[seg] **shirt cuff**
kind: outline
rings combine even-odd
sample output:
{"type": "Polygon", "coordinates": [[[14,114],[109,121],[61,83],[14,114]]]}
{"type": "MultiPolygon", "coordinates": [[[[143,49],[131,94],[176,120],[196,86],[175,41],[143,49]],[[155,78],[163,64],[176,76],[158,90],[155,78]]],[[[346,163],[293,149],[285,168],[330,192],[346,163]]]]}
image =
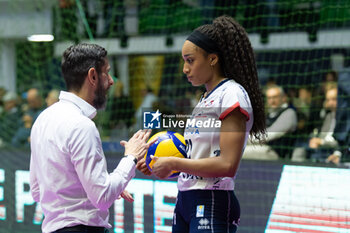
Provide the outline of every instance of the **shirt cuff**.
{"type": "Polygon", "coordinates": [[[116,169],[122,176],[128,180],[132,179],[135,175],[135,169],[136,165],[134,162],[132,157],[130,156],[126,156],[121,159],[116,169]]]}

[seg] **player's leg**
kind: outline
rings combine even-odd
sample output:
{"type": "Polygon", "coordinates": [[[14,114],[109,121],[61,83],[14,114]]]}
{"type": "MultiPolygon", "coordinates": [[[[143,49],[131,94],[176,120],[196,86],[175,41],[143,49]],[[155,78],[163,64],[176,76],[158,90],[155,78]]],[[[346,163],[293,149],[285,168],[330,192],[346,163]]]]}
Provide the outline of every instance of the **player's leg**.
{"type": "Polygon", "coordinates": [[[177,198],[175,207],[174,211],[172,227],[172,233],[188,233],[189,231],[189,225],[188,221],[186,221],[183,215],[184,207],[186,210],[186,203],[184,203],[183,196],[183,192],[179,192],[177,198]]]}
{"type": "Polygon", "coordinates": [[[190,229],[190,233],[210,233],[215,232],[226,233],[236,233],[239,222],[240,216],[240,208],[239,203],[233,191],[209,190],[210,191],[205,191],[197,201],[196,214],[191,214],[190,229]]]}

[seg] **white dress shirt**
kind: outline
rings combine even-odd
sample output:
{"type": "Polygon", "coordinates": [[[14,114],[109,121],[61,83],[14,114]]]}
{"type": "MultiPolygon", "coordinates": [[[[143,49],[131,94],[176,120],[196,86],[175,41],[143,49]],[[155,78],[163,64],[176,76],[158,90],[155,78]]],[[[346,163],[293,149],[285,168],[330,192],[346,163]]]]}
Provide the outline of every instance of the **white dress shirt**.
{"type": "Polygon", "coordinates": [[[123,191],[128,183],[135,175],[135,164],[131,157],[124,157],[114,171],[108,175],[105,157],[103,151],[99,133],[92,119],[96,114],[96,109],[84,100],[72,93],[61,91],[58,102],[45,110],[39,115],[32,128],[31,135],[30,187],[32,196],[35,201],[40,203],[45,216],[42,225],[42,232],[47,233],[66,227],[80,224],[110,228],[108,209],[123,191]]]}

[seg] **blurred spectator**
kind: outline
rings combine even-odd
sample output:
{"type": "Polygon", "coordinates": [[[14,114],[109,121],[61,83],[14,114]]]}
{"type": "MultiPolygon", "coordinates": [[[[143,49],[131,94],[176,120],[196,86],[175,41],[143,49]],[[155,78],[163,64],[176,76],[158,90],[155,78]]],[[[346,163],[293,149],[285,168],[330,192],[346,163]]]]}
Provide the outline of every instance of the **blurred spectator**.
{"type": "Polygon", "coordinates": [[[59,90],[53,89],[47,94],[46,100],[45,98],[46,106],[48,107],[57,102],[58,102],[59,98],[59,90]]]}
{"type": "Polygon", "coordinates": [[[324,162],[329,154],[331,154],[334,149],[338,146],[338,143],[333,136],[336,123],[337,96],[337,88],[333,87],[326,91],[326,98],[324,106],[324,112],[326,113],[321,114],[321,119],[323,119],[323,123],[320,128],[315,128],[313,133],[314,135],[309,142],[310,158],[315,161],[324,162]]]}
{"type": "Polygon", "coordinates": [[[323,78],[322,82],[320,82],[317,88],[315,88],[312,94],[313,98],[312,99],[310,111],[310,117],[312,120],[313,125],[311,125],[312,129],[316,127],[321,124],[322,124],[322,120],[320,117],[320,110],[323,109],[323,105],[325,101],[325,94],[327,90],[335,85],[337,85],[338,77],[338,73],[335,71],[331,70],[326,73],[323,78]]]}
{"type": "Polygon", "coordinates": [[[298,91],[297,97],[292,100],[293,105],[296,109],[298,122],[297,125],[297,129],[295,133],[297,137],[295,141],[295,147],[292,153],[291,160],[295,162],[301,162],[306,159],[305,154],[305,149],[307,141],[309,140],[310,134],[312,132],[313,128],[312,128],[314,124],[311,122],[313,121],[310,116],[311,108],[312,91],[305,87],[301,87],[298,91]]]}
{"type": "Polygon", "coordinates": [[[0,143],[4,146],[11,144],[11,141],[16,132],[20,126],[21,124],[21,116],[22,114],[19,107],[19,100],[17,94],[13,92],[9,91],[10,92],[7,92],[3,98],[4,106],[4,112],[1,117],[0,120],[0,141],[3,143],[0,143]]]}
{"type": "MultiPolygon", "coordinates": [[[[338,87],[337,109],[336,114],[336,125],[334,131],[334,138],[338,141],[338,145],[332,153],[326,160],[326,162],[334,163],[334,164],[338,165],[341,163],[346,163],[350,162],[350,110],[349,112],[350,104],[350,92],[347,91],[348,88],[343,86],[341,81],[338,87]]],[[[348,81],[346,81],[345,85],[348,85],[348,81]]]]}
{"type": "Polygon", "coordinates": [[[336,85],[332,85],[334,86],[329,88],[326,92],[326,97],[323,108],[319,113],[319,117],[322,123],[318,126],[314,128],[310,136],[308,143],[300,144],[299,143],[293,153],[292,160],[297,161],[303,161],[309,158],[313,161],[318,162],[325,162],[327,158],[335,149],[338,145],[337,141],[333,136],[336,124],[337,98],[337,89],[336,85]]]}
{"type": "Polygon", "coordinates": [[[29,148],[30,144],[30,134],[31,128],[34,122],[32,116],[27,113],[25,113],[21,119],[22,119],[22,126],[18,128],[13,137],[11,141],[12,146],[19,148],[29,148]]]}
{"type": "Polygon", "coordinates": [[[153,104],[157,102],[157,96],[153,94],[153,93],[152,89],[148,86],[146,87],[144,87],[141,91],[143,100],[141,104],[137,109],[135,113],[135,118],[136,124],[135,122],[134,129],[137,130],[143,128],[143,112],[146,111],[154,110],[153,108],[153,104]]]}
{"type": "Polygon", "coordinates": [[[310,133],[312,129],[310,129],[309,125],[310,113],[312,94],[312,92],[306,87],[302,87],[298,89],[297,93],[297,97],[292,99],[292,103],[295,108],[296,108],[298,119],[297,133],[300,134],[306,133],[310,133]]]}
{"type": "MultiPolygon", "coordinates": [[[[296,130],[297,124],[297,115],[295,109],[288,105],[287,97],[281,87],[276,85],[270,85],[266,91],[267,109],[266,123],[267,127],[266,131],[267,133],[266,144],[260,145],[251,144],[249,143],[246,148],[243,157],[245,159],[257,159],[276,160],[280,158],[289,158],[295,142],[295,137],[292,133],[296,130]]],[[[250,142],[257,143],[257,142],[253,137],[250,142]]]]}
{"type": "Polygon", "coordinates": [[[27,102],[22,106],[23,116],[21,117],[21,121],[18,128],[15,133],[11,141],[12,146],[19,147],[29,147],[30,143],[29,138],[30,140],[30,132],[32,125],[40,113],[43,109],[43,100],[38,89],[36,88],[32,88],[27,91],[26,96],[26,100],[27,102]]]}
{"type": "Polygon", "coordinates": [[[35,120],[42,110],[43,106],[43,100],[41,95],[38,89],[36,88],[32,88],[27,91],[27,101],[24,111],[26,113],[32,117],[33,121],[35,121],[35,120]]]}
{"type": "Polygon", "coordinates": [[[266,83],[262,88],[264,96],[265,95],[268,88],[269,89],[271,87],[276,86],[277,84],[275,78],[271,78],[271,77],[267,79],[266,83]]]}

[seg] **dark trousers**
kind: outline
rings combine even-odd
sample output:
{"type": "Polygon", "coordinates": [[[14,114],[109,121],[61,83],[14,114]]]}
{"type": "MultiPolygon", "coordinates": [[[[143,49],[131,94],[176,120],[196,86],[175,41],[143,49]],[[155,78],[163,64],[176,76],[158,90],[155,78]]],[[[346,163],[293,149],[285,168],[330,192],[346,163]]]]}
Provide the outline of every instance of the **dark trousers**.
{"type": "Polygon", "coordinates": [[[52,233],[73,233],[71,232],[78,233],[109,233],[108,229],[101,227],[97,227],[81,225],[76,225],[78,226],[67,227],[60,229],[52,233]]]}

